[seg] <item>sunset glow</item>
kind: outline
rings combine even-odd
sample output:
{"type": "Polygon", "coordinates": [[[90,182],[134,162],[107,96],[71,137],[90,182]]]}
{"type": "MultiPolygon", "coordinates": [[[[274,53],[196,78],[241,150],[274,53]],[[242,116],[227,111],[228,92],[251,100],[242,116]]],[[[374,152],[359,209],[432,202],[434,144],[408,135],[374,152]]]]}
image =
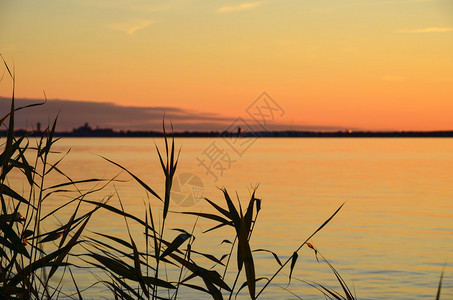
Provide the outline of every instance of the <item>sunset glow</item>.
{"type": "MultiPolygon", "coordinates": [[[[449,0],[343,1],[186,1],[182,0],[158,1],[91,1],[83,0],[35,2],[29,1],[4,1],[0,6],[0,53],[16,69],[16,98],[43,98],[43,89],[49,99],[109,102],[125,106],[171,107],[232,118],[242,115],[246,108],[265,90],[286,110],[280,122],[291,126],[334,126],[356,130],[453,130],[453,6],[449,0]]],[[[0,96],[9,97],[11,93],[10,83],[4,77],[0,84],[0,96]]]]}

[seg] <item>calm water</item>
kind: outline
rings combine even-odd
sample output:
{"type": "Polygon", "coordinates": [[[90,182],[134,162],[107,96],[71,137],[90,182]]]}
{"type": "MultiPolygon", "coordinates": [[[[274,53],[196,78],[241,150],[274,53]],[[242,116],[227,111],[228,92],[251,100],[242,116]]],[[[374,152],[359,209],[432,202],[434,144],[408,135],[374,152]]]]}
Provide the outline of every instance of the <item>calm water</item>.
{"type": "MultiPolygon", "coordinates": [[[[257,196],[262,199],[262,210],[251,241],[252,247],[270,249],[285,259],[344,202],[347,202],[338,215],[310,241],[336,268],[359,299],[434,299],[442,266],[447,263],[442,297],[447,300],[453,296],[453,171],[453,139],[377,139],[270,139],[227,141],[220,139],[176,139],[176,144],[182,148],[177,174],[182,177],[197,175],[201,181],[195,185],[203,188],[203,195],[224,206],[224,201],[217,187],[226,187],[233,195],[237,192],[241,201],[248,201],[252,188],[258,184],[257,196]]],[[[60,166],[74,179],[97,177],[110,178],[121,172],[98,156],[105,156],[123,165],[162,194],[164,183],[154,144],[163,147],[162,139],[84,139],[74,138],[60,140],[55,148],[62,151],[73,148],[60,166]]],[[[324,299],[321,294],[300,280],[317,282],[340,291],[340,287],[326,264],[317,262],[312,250],[304,247],[300,252],[289,290],[305,299],[324,299]]],[[[228,251],[229,247],[219,243],[225,238],[233,239],[233,232],[228,230],[202,235],[201,231],[209,228],[212,223],[200,220],[195,231],[198,236],[195,245],[199,251],[213,252],[219,256],[228,251]]],[[[114,183],[126,210],[144,218],[144,202],[148,201],[145,192],[133,181],[114,183]]],[[[99,214],[90,221],[89,229],[105,233],[124,234],[124,220],[99,214]]],[[[297,299],[283,288],[287,288],[289,267],[263,295],[263,299],[297,299]]],[[[268,276],[279,267],[271,256],[263,253],[255,253],[257,277],[268,276]]],[[[184,228],[190,231],[196,219],[175,213],[170,215],[167,228],[184,228]]],[[[211,211],[203,200],[192,206],[184,207],[172,203],[172,211],[211,211]]],[[[184,185],[174,201],[190,200],[191,186],[184,185]]],[[[99,200],[113,192],[113,185],[89,198],[99,200]]],[[[89,285],[94,279],[78,270],[81,284],[89,285]]],[[[184,298],[198,299],[198,294],[184,293],[184,298]]],[[[134,235],[141,240],[141,232],[137,231],[134,235]]],[[[119,178],[129,180],[124,172],[119,178]]],[[[115,196],[111,204],[118,204],[115,196]]],[[[57,203],[48,203],[49,209],[57,203]]],[[[100,293],[106,288],[98,287],[100,293]]]]}

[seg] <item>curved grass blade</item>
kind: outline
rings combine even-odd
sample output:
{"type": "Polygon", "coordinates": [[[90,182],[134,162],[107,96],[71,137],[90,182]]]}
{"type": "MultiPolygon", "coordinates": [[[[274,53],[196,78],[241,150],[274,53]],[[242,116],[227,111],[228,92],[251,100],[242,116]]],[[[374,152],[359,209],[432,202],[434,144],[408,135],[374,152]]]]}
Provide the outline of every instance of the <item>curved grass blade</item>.
{"type": "Polygon", "coordinates": [[[258,249],[251,251],[254,252],[266,252],[271,253],[279,265],[282,266],[282,265],[281,261],[276,253],[272,251],[265,249],[258,249]]]}
{"type": "Polygon", "coordinates": [[[296,252],[294,252],[291,258],[291,263],[289,277],[289,283],[291,282],[291,278],[296,262],[298,258],[298,253],[296,252]]]}
{"type": "Polygon", "coordinates": [[[221,261],[228,255],[223,255],[221,259],[217,259],[214,255],[204,253],[193,250],[190,251],[193,253],[195,253],[201,255],[218,264],[225,266],[223,262],[221,261]]]}
{"type": "Polygon", "coordinates": [[[59,188],[61,187],[78,184],[82,183],[97,182],[101,182],[110,181],[106,179],[102,179],[92,178],[90,179],[86,179],[82,180],[74,181],[67,182],[51,186],[44,189],[42,190],[45,191],[51,189],[59,188]]]}
{"type": "MultiPolygon", "coordinates": [[[[236,297],[237,297],[241,290],[247,286],[248,286],[248,282],[247,281],[243,283],[236,293],[236,297]]],[[[257,278],[255,281],[255,283],[262,280],[269,280],[268,278],[264,277],[259,277],[261,278],[257,278]]]]}
{"type": "Polygon", "coordinates": [[[185,214],[186,214],[198,216],[204,218],[213,220],[225,225],[231,224],[231,222],[225,219],[224,218],[214,214],[205,213],[197,212],[180,212],[178,213],[185,214]]]}
{"type": "Polygon", "coordinates": [[[101,207],[117,214],[134,220],[144,226],[148,226],[153,232],[154,230],[154,229],[150,227],[143,221],[137,217],[134,216],[128,213],[122,211],[118,209],[103,202],[100,202],[88,200],[81,200],[84,202],[99,206],[100,207],[101,207]]]}
{"type": "Polygon", "coordinates": [[[118,243],[132,250],[133,246],[128,242],[124,240],[114,236],[100,233],[96,232],[92,232],[95,234],[102,236],[118,243]]]}
{"type": "Polygon", "coordinates": [[[130,175],[143,187],[148,191],[154,196],[161,201],[163,201],[159,195],[152,189],[140,179],[135,175],[124,167],[117,163],[113,161],[102,156],[101,156],[102,158],[111,163],[117,166],[128,173],[130,175]]]}
{"type": "Polygon", "coordinates": [[[227,223],[223,223],[215,226],[211,228],[201,232],[206,233],[208,233],[209,232],[217,229],[227,225],[234,227],[234,225],[232,221],[231,221],[227,223]]]}
{"type": "Polygon", "coordinates": [[[205,197],[203,199],[207,201],[212,206],[226,217],[231,220],[232,220],[232,218],[230,212],[224,209],[218,205],[216,204],[212,201],[205,197]]]}

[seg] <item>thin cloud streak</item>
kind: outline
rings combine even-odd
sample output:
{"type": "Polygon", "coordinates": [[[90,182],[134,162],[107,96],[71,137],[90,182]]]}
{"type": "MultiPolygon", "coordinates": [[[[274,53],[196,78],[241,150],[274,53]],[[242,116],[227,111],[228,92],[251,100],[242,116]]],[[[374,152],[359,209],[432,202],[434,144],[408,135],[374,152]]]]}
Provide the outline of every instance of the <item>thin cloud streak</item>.
{"type": "Polygon", "coordinates": [[[259,6],[262,3],[256,2],[253,2],[249,3],[245,3],[237,5],[230,6],[226,6],[219,8],[217,12],[220,13],[228,13],[240,11],[250,10],[259,6]]]}
{"type": "Polygon", "coordinates": [[[136,32],[144,29],[155,23],[154,21],[150,20],[131,20],[131,21],[124,23],[120,23],[112,24],[108,26],[110,29],[118,31],[123,32],[129,35],[133,35],[136,32]]]}
{"type": "Polygon", "coordinates": [[[438,33],[449,32],[453,32],[453,28],[449,27],[428,27],[430,28],[415,29],[405,30],[407,29],[399,30],[396,32],[403,33],[438,33]]]}

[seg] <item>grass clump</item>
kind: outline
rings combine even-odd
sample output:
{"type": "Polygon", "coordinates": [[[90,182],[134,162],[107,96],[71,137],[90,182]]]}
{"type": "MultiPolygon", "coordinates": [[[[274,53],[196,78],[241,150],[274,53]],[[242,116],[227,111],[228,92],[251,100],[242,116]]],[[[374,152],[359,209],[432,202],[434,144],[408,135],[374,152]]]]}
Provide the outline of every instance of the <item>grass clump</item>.
{"type": "MultiPolygon", "coordinates": [[[[14,91],[15,77],[6,63],[2,58],[7,71],[13,82],[13,89],[10,112],[0,118],[0,126],[6,126],[7,130],[6,140],[2,140],[2,151],[0,155],[0,200],[1,204],[0,223],[0,254],[1,258],[0,273],[0,299],[25,299],[58,298],[63,291],[62,286],[63,277],[67,274],[72,275],[69,257],[73,250],[80,242],[81,235],[94,212],[100,208],[96,207],[80,215],[79,210],[83,198],[88,194],[79,191],[79,195],[48,214],[44,213],[43,207],[45,202],[57,199],[61,199],[60,195],[66,192],[65,187],[76,186],[77,182],[73,181],[58,168],[61,160],[53,161],[50,157],[52,153],[51,148],[58,139],[54,138],[56,118],[51,128],[47,128],[36,142],[36,145],[31,145],[26,136],[14,137],[14,130],[15,112],[35,105],[16,108],[14,100],[14,91]],[[55,173],[65,176],[68,181],[56,186],[47,186],[45,179],[55,173]],[[57,212],[70,203],[77,204],[68,220],[59,220],[57,212]],[[26,192],[17,190],[11,185],[9,180],[10,176],[21,176],[26,186],[22,189],[26,192]],[[56,225],[48,221],[52,216],[60,223],[56,225]]],[[[75,290],[79,289],[74,280],[75,290]]]]}

